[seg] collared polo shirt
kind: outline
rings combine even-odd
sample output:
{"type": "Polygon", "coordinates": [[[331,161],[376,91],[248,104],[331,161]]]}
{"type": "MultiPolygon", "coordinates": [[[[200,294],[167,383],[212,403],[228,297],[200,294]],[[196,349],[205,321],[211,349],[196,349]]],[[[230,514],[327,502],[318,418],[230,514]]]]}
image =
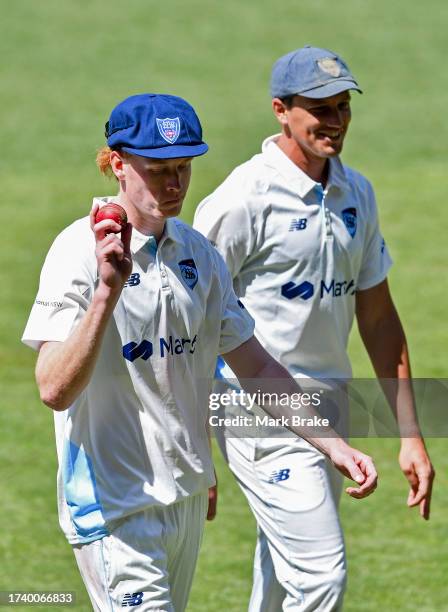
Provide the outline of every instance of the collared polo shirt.
{"type": "Polygon", "coordinates": [[[319,378],[346,378],[352,375],[347,351],[348,338],[354,316],[356,291],[368,289],[384,280],[391,265],[391,260],[380,232],[374,192],[368,180],[355,171],[343,165],[339,158],[331,158],[329,178],[325,189],[309,177],[288,158],[276,144],[278,134],[265,140],[260,154],[236,168],[222,184],[198,206],[193,226],[207,236],[223,256],[232,275],[235,292],[255,319],[255,335],[270,354],[288,368],[292,375],[319,378]]]}
{"type": "MultiPolygon", "coordinates": [[[[59,466],[58,475],[58,498],[61,525],[71,543],[90,542],[106,535],[111,522],[149,506],[170,504],[208,488],[215,482],[206,428],[208,401],[217,355],[233,350],[253,335],[254,322],[237,301],[228,271],[221,257],[203,236],[177,219],[168,219],[160,242],[133,229],[131,245],[133,268],[107,327],[98,358],[89,384],[68,410],[54,413],[59,466]]],[[[42,271],[38,293],[23,336],[23,342],[36,349],[45,341],[64,341],[79,323],[89,306],[98,281],[94,236],[87,217],[75,222],[57,237],[48,254],[42,271]]],[[[102,198],[100,204],[115,199],[102,198]]]]}

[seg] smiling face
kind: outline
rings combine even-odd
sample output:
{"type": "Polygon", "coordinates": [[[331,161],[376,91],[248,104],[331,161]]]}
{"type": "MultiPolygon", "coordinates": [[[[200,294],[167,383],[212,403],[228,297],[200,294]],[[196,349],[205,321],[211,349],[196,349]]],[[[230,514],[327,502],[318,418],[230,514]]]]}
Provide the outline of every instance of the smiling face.
{"type": "Polygon", "coordinates": [[[141,231],[158,226],[163,228],[164,223],[167,218],[179,215],[189,185],[191,174],[191,158],[155,159],[112,151],[110,159],[111,167],[120,184],[120,199],[125,205],[131,223],[141,231]]]}
{"type": "Polygon", "coordinates": [[[304,157],[311,159],[325,159],[339,154],[342,150],[344,139],[351,119],[350,100],[350,95],[347,90],[338,94],[324,99],[314,99],[296,95],[292,96],[291,104],[287,104],[278,98],[273,99],[273,109],[282,126],[283,136],[291,140],[290,146],[298,148],[304,157]]]}

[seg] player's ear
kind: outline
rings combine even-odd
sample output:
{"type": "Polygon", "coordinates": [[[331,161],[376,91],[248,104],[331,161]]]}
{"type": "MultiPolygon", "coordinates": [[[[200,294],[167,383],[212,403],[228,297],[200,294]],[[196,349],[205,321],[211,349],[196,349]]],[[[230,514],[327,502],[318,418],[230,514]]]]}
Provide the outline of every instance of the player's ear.
{"type": "Polygon", "coordinates": [[[110,158],[110,164],[112,171],[118,180],[124,180],[125,178],[123,158],[118,151],[111,151],[110,158]]]}
{"type": "Polygon", "coordinates": [[[287,125],[288,123],[287,115],[286,114],[287,108],[284,102],[279,98],[273,98],[272,103],[272,108],[275,115],[277,119],[281,125],[287,125]]]}

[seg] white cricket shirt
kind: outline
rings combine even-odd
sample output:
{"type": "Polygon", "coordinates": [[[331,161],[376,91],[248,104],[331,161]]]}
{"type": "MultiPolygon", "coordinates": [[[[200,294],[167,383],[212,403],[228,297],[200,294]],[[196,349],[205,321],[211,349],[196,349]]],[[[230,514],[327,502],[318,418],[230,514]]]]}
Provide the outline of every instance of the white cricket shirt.
{"type": "MultiPolygon", "coordinates": [[[[169,219],[159,244],[134,229],[131,243],[133,269],[107,327],[98,359],[90,383],[68,410],[54,413],[59,466],[58,475],[58,496],[61,525],[70,543],[86,543],[107,535],[110,522],[153,505],[167,505],[207,488],[215,482],[206,429],[209,395],[218,354],[232,351],[253,335],[253,320],[237,302],[228,272],[220,256],[204,237],[179,220],[169,219]]],[[[57,237],[48,254],[42,271],[38,293],[22,341],[36,349],[45,341],[64,341],[83,317],[91,301],[98,279],[94,237],[87,217],[75,222],[57,237]]],[[[117,198],[102,198],[102,203],[117,198]]]]}
{"type": "Polygon", "coordinates": [[[277,135],[265,140],[260,154],[236,168],[220,186],[198,206],[193,226],[207,236],[223,256],[232,275],[235,292],[255,319],[255,334],[267,351],[287,368],[293,376],[319,378],[346,378],[351,376],[351,368],[347,352],[347,344],[355,309],[355,292],[373,287],[385,279],[392,262],[379,229],[376,201],[371,185],[362,175],[343,165],[338,158],[330,159],[329,179],[325,190],[295,165],[276,144],[277,135]]]}

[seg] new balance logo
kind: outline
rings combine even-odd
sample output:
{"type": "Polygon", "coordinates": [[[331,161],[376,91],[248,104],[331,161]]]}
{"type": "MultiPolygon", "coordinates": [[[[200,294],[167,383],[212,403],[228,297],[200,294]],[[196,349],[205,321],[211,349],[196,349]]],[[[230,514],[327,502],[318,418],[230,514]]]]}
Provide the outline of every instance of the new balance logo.
{"type": "Polygon", "coordinates": [[[124,287],[136,286],[140,284],[140,274],[138,273],[132,273],[126,282],[125,281],[124,287]]]}
{"type": "Polygon", "coordinates": [[[124,358],[131,362],[135,361],[136,359],[140,357],[145,361],[151,357],[153,353],[153,346],[151,342],[144,339],[139,345],[135,342],[130,342],[122,347],[122,352],[124,358]]]}
{"type": "Polygon", "coordinates": [[[285,468],[275,471],[273,471],[268,482],[271,483],[277,483],[289,479],[290,475],[290,470],[289,468],[285,468]]]}
{"type": "Polygon", "coordinates": [[[297,285],[292,281],[287,283],[281,287],[281,295],[286,298],[290,300],[299,297],[304,300],[308,300],[312,297],[314,293],[314,289],[313,285],[309,281],[305,281],[297,285]]]}
{"type": "Polygon", "coordinates": [[[136,593],[131,593],[133,594],[127,593],[125,594],[122,601],[122,607],[132,607],[137,606],[143,603],[143,597],[144,593],[142,592],[138,592],[136,593]]]}
{"type": "Polygon", "coordinates": [[[307,225],[307,219],[305,218],[293,218],[291,221],[288,232],[289,231],[290,232],[306,229],[307,225]]]}

